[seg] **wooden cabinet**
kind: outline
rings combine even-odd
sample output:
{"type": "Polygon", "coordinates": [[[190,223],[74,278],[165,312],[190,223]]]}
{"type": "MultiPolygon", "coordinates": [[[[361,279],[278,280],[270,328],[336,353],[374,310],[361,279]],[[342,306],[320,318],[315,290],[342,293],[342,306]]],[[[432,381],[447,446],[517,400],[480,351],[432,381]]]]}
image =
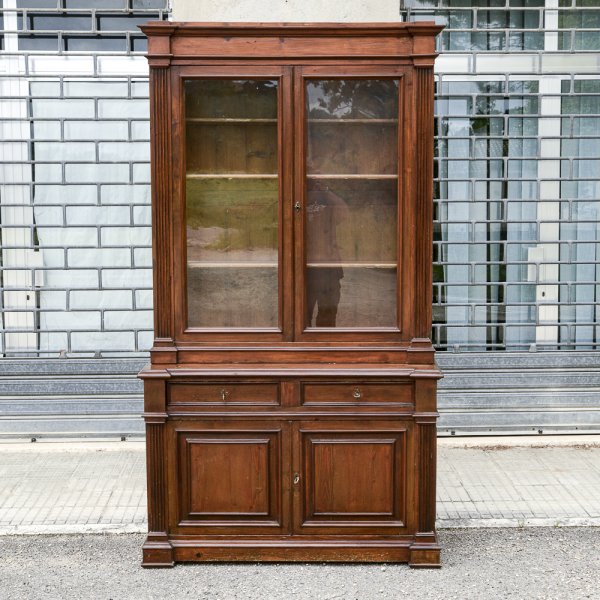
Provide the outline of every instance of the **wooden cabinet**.
{"type": "Polygon", "coordinates": [[[405,561],[414,566],[438,566],[440,551],[435,532],[435,439],[437,370],[430,338],[431,312],[434,39],[440,28],[432,24],[192,24],[159,22],[142,27],[149,39],[151,102],[155,336],[150,365],[143,372],[147,434],[149,533],[143,550],[145,566],[170,566],[176,561],[233,560],[405,561]]]}

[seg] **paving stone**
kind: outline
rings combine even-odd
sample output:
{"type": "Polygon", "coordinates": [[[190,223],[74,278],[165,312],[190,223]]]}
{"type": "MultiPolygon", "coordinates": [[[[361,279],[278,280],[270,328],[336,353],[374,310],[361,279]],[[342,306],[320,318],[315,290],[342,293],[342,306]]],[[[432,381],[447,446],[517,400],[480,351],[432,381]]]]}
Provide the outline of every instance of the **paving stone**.
{"type": "MultiPolygon", "coordinates": [[[[142,532],[146,530],[145,448],[142,442],[127,442],[122,444],[60,443],[32,445],[10,444],[0,445],[0,534],[111,532],[142,532]]],[[[600,525],[600,447],[518,447],[493,450],[476,447],[458,448],[441,446],[439,452],[438,489],[438,524],[439,528],[497,526],[600,525]]]]}

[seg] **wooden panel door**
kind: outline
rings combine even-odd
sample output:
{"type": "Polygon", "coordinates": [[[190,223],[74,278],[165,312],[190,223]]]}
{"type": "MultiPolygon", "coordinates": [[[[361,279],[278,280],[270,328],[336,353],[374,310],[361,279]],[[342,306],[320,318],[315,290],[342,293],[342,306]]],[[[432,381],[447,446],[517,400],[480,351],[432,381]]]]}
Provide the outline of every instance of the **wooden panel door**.
{"type": "Polygon", "coordinates": [[[240,534],[281,533],[288,530],[289,468],[290,458],[288,424],[282,422],[227,420],[180,422],[174,428],[177,467],[172,475],[178,478],[176,483],[177,495],[173,525],[178,533],[199,533],[240,534]]]}
{"type": "Polygon", "coordinates": [[[294,437],[294,532],[306,534],[395,534],[404,532],[407,526],[406,499],[412,491],[411,482],[407,481],[407,465],[410,448],[410,421],[345,421],[307,422],[297,424],[294,437]]]}

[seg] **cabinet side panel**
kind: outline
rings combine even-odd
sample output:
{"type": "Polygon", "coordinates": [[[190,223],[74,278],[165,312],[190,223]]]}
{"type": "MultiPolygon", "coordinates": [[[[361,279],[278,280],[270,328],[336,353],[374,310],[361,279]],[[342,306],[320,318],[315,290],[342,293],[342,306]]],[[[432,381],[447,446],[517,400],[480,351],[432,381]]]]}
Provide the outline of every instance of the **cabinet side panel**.
{"type": "Polygon", "coordinates": [[[420,503],[419,528],[419,532],[435,532],[436,505],[436,500],[435,496],[436,488],[435,480],[436,476],[436,429],[435,422],[418,424],[420,453],[419,458],[420,470],[419,479],[420,483],[419,488],[420,503]]]}
{"type": "Polygon", "coordinates": [[[170,75],[169,69],[152,67],[150,72],[151,98],[151,155],[153,242],[154,276],[154,300],[155,338],[157,342],[169,343],[172,337],[172,317],[173,309],[171,299],[172,283],[171,255],[172,249],[171,216],[172,207],[171,196],[172,177],[170,75]]]}
{"type": "MultiPolygon", "coordinates": [[[[171,544],[168,539],[167,524],[167,500],[168,492],[166,480],[165,435],[166,427],[161,417],[148,417],[153,420],[149,421],[147,416],[146,431],[147,483],[148,513],[148,535],[143,547],[143,556],[142,567],[166,567],[173,566],[173,556],[171,544]]],[[[147,390],[147,394],[158,393],[158,390],[147,390]]]]}
{"type": "Polygon", "coordinates": [[[436,511],[436,456],[437,452],[436,445],[437,441],[436,422],[437,415],[436,408],[437,381],[432,379],[421,379],[416,382],[415,389],[416,411],[415,420],[417,425],[418,447],[418,483],[419,531],[421,535],[429,535],[433,538],[435,529],[436,511]]]}
{"type": "Polygon", "coordinates": [[[166,485],[164,469],[164,456],[165,452],[164,443],[164,423],[147,423],[146,427],[147,445],[148,483],[148,517],[149,521],[148,526],[150,533],[160,534],[166,532],[166,485]]]}
{"type": "Polygon", "coordinates": [[[433,187],[433,67],[416,67],[416,93],[417,121],[417,163],[415,171],[417,179],[416,196],[416,267],[415,338],[429,338],[432,318],[432,253],[433,187]]]}

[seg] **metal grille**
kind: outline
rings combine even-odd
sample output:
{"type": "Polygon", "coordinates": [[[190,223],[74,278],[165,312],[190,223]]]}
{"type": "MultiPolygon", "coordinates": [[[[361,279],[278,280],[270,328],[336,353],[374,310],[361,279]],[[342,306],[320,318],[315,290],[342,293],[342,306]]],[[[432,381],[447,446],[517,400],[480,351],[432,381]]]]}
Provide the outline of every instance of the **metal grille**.
{"type": "Polygon", "coordinates": [[[459,350],[588,349],[598,348],[599,247],[598,222],[600,203],[600,79],[598,72],[600,41],[600,0],[492,0],[469,2],[461,0],[416,0],[405,4],[407,19],[440,21],[448,26],[438,40],[442,54],[437,63],[436,138],[434,308],[433,339],[438,348],[459,350]]]}
{"type": "MultiPolygon", "coordinates": [[[[597,303],[599,258],[598,221],[600,190],[600,77],[598,73],[600,42],[600,0],[445,0],[414,0],[405,2],[403,17],[415,20],[435,19],[448,24],[439,41],[442,54],[437,62],[436,217],[433,338],[438,348],[467,350],[594,349],[598,347],[597,303]]],[[[147,62],[142,55],[146,43],[136,26],[142,21],[166,18],[166,0],[4,0],[0,9],[2,52],[0,56],[0,233],[1,237],[0,352],[6,356],[108,355],[146,352],[152,341],[147,62]]]]}
{"type": "Polygon", "coordinates": [[[166,0],[4,0],[1,13],[3,51],[0,60],[0,133],[2,277],[0,351],[6,356],[46,356],[147,351],[152,341],[148,98],[147,61],[140,53],[146,51],[146,41],[137,24],[166,17],[166,0]]]}

